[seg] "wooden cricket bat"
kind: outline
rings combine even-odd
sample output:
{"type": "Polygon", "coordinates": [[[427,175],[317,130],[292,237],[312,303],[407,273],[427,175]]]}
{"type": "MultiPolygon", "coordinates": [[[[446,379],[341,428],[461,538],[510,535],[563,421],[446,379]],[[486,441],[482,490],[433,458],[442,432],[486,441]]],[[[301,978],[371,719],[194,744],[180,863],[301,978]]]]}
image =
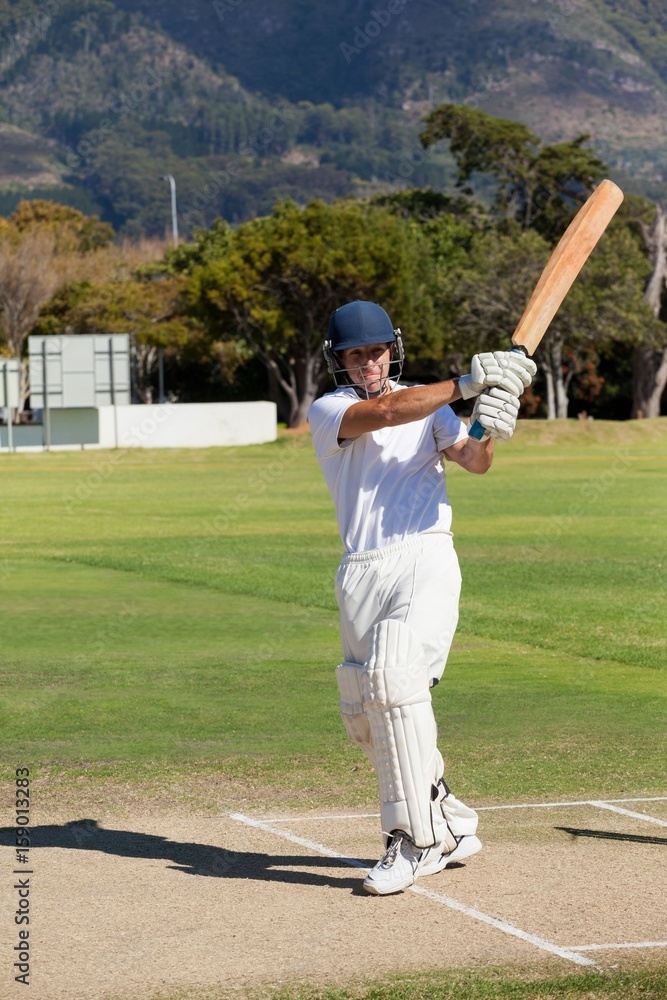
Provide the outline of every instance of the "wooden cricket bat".
{"type": "MultiPolygon", "coordinates": [[[[512,335],[513,350],[517,350],[530,356],[534,353],[571,286],[623,200],[623,192],[611,180],[603,180],[580,209],[568,227],[551,256],[541,275],[525,310],[512,335]]],[[[470,436],[480,440],[485,430],[476,420],[469,431],[470,436]]]]}

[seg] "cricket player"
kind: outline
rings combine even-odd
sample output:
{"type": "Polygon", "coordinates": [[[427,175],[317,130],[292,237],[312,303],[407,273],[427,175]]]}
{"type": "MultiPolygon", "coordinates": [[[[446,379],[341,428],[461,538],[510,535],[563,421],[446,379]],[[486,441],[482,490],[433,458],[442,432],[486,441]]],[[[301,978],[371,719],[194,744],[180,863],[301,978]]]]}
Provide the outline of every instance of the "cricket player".
{"type": "Polygon", "coordinates": [[[366,753],[377,775],[385,853],[363,882],[366,891],[377,896],[401,891],[420,878],[477,853],[482,846],[477,836],[477,814],[453,795],[444,779],[430,690],[441,679],[457,623],[461,576],[453,544],[443,456],[471,473],[484,474],[492,464],[495,439],[509,439],[514,431],[521,395],[537,370],[532,361],[513,351],[475,355],[468,375],[435,384],[407,387],[398,384],[404,358],[400,332],[377,303],[357,300],[334,311],[323,350],[337,389],[312,403],[308,416],[315,450],[334,503],[345,551],[334,582],[339,608],[343,661],[335,670],[341,697],[341,715],[348,735],[366,753]],[[477,396],[471,420],[478,419],[484,428],[483,440],[475,440],[448,404],[456,400],[477,396]]]}

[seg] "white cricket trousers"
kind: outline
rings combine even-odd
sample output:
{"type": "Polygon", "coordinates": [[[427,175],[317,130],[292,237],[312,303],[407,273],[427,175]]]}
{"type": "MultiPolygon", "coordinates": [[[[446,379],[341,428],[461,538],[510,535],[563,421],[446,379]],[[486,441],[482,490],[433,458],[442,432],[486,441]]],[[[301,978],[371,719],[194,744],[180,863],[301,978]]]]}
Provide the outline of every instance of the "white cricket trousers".
{"type": "Polygon", "coordinates": [[[337,571],[335,588],[340,612],[340,629],[344,660],[364,665],[370,653],[371,630],[382,620],[393,619],[408,625],[422,645],[433,679],[438,681],[443,673],[457,624],[461,577],[458,561],[450,531],[418,533],[401,542],[370,551],[345,554],[337,571]]]}

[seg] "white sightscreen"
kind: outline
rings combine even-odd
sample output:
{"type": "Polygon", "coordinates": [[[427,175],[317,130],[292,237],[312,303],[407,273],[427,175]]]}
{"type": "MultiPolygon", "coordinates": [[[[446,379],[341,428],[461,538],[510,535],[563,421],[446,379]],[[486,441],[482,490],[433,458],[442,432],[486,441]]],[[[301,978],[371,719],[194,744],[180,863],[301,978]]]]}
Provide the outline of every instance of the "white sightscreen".
{"type": "Polygon", "coordinates": [[[20,363],[18,359],[14,359],[0,358],[0,407],[8,407],[17,408],[20,404],[20,363]]]}
{"type": "Polygon", "coordinates": [[[128,333],[108,335],[53,336],[29,336],[28,341],[30,364],[30,401],[32,409],[44,407],[44,383],[46,374],[46,391],[49,408],[95,407],[114,403],[121,405],[130,403],[130,346],[128,333]]]}

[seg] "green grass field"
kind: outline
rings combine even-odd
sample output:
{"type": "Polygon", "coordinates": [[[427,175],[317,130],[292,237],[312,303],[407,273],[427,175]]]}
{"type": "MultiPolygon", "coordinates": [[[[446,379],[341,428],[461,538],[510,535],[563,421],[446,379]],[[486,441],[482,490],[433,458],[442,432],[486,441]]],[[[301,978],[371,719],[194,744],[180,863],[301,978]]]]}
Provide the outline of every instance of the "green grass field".
{"type": "MultiPolygon", "coordinates": [[[[215,812],[242,802],[245,809],[375,806],[376,782],[363,756],[348,742],[340,722],[334,668],[340,656],[332,581],[341,551],[332,508],[306,435],[285,435],[271,446],[214,450],[3,455],[0,658],[2,762],[6,778],[20,765],[65,799],[85,787],[165,788],[173,799],[215,812]]],[[[667,659],[667,467],[667,420],[623,424],[524,423],[514,441],[498,448],[493,470],[483,478],[448,469],[456,542],[464,578],[460,626],[447,670],[433,697],[450,782],[470,804],[665,794],[667,659]]],[[[664,996],[664,971],[572,976],[534,982],[503,978],[502,970],[490,977],[469,973],[401,979],[356,991],[315,991],[307,996],[387,998],[455,997],[664,996]]]]}
{"type": "MultiPolygon", "coordinates": [[[[84,771],[95,780],[145,781],[167,775],[222,773],[242,781],[271,785],[288,801],[360,803],[374,799],[374,779],[364,759],[346,738],[338,717],[334,667],[340,658],[332,581],[341,550],[331,505],[306,434],[259,447],[189,451],[4,455],[0,581],[3,610],[1,653],[3,760],[66,775],[84,771]]],[[[664,583],[667,552],[667,420],[622,424],[523,424],[515,440],[497,448],[496,462],[487,477],[474,477],[455,466],[448,470],[456,542],[464,577],[460,627],[443,682],[433,695],[450,777],[461,794],[474,801],[520,801],[544,797],[664,793],[667,600],[664,583]]]]}

